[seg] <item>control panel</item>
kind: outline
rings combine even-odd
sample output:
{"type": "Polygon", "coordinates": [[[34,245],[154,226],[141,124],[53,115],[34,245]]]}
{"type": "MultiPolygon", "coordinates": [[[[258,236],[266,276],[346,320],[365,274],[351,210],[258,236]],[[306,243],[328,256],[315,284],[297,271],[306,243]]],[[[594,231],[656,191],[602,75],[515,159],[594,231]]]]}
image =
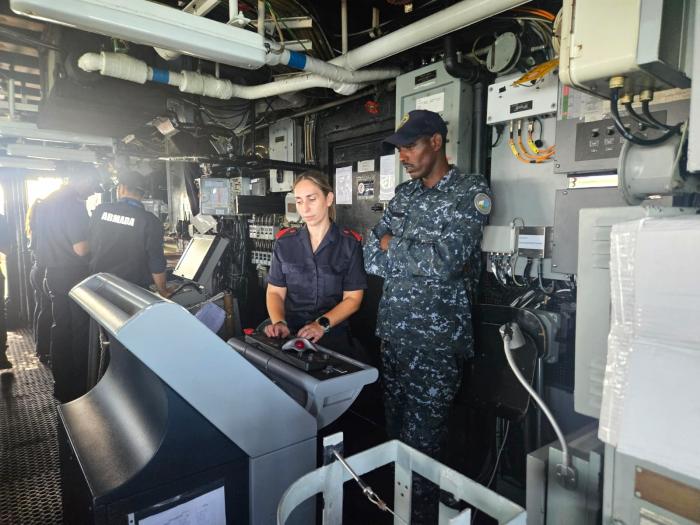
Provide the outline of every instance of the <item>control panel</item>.
{"type": "MultiPolygon", "coordinates": [[[[612,118],[589,122],[579,122],[576,127],[575,161],[615,158],[619,157],[622,145],[626,140],[616,131],[612,118]]],[[[648,138],[656,138],[664,132],[650,128],[628,117],[622,117],[623,122],[628,130],[638,136],[648,138]]],[[[666,123],[667,111],[658,111],[651,114],[661,122],[666,123]]]]}
{"type": "Polygon", "coordinates": [[[346,374],[361,371],[360,367],[347,360],[342,360],[326,350],[322,347],[313,344],[302,338],[270,338],[262,334],[256,333],[245,337],[245,342],[259,350],[298,369],[302,370],[319,379],[325,379],[342,376],[346,374]]]}

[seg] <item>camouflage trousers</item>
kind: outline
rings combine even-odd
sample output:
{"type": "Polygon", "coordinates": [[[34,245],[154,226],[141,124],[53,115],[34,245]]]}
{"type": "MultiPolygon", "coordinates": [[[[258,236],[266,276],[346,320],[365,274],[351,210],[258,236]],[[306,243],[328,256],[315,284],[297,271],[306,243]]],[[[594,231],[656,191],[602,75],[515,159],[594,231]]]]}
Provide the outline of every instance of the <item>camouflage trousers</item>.
{"type": "MultiPolygon", "coordinates": [[[[399,342],[382,342],[382,378],[387,430],[390,439],[397,439],[439,461],[444,459],[441,454],[447,438],[449,412],[463,376],[464,359],[461,353],[451,348],[440,348],[415,339],[399,342]]],[[[412,524],[437,524],[437,511],[438,493],[437,486],[414,474],[412,502],[412,524]]]]}

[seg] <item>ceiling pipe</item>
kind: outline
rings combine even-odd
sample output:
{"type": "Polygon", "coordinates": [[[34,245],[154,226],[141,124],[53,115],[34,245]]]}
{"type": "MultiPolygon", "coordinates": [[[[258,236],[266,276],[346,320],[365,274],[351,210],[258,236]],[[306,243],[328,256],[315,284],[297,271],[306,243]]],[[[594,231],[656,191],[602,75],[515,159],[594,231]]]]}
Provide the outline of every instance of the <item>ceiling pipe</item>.
{"type": "Polygon", "coordinates": [[[330,63],[351,70],[361,68],[412,48],[444,35],[526,3],[531,0],[463,0],[454,5],[439,11],[414,23],[392,32],[374,41],[355,49],[330,61],[330,63]]]}
{"type": "MultiPolygon", "coordinates": [[[[356,72],[355,70],[396,54],[527,2],[527,0],[463,0],[456,4],[374,41],[353,50],[326,63],[299,53],[286,50],[281,53],[269,53],[262,59],[267,63],[284,63],[305,71],[320,72],[330,78],[323,78],[317,75],[304,75],[257,86],[235,86],[236,93],[230,96],[245,98],[257,98],[306,89],[314,87],[328,87],[342,94],[354,93],[359,87],[355,82],[369,82],[383,78],[363,76],[368,72],[356,72]],[[353,76],[352,72],[362,74],[353,76]]],[[[40,0],[10,0],[13,9],[18,5],[51,5],[82,2],[96,2],[99,0],[65,0],[61,2],[43,4],[40,0]]],[[[197,78],[195,73],[190,73],[191,80],[200,84],[213,82],[197,78]]],[[[398,74],[398,70],[382,70],[386,76],[398,74]]],[[[223,90],[222,86],[211,87],[210,91],[219,92],[223,90]]],[[[127,0],[108,0],[113,3],[125,3],[127,0]]],[[[207,21],[227,27],[231,30],[238,30],[217,22],[207,21]]],[[[184,14],[171,8],[164,8],[179,14],[184,14]]],[[[198,21],[207,20],[190,16],[198,21]]],[[[228,50],[237,47],[228,45],[228,50]]],[[[224,60],[217,60],[223,63],[231,63],[224,60]]]]}
{"type": "Polygon", "coordinates": [[[182,92],[226,100],[233,98],[241,98],[251,100],[279,95],[316,87],[332,89],[340,94],[347,95],[357,91],[364,83],[346,83],[310,74],[265,84],[249,86],[235,84],[230,81],[191,71],[174,72],[150,67],[147,63],[124,54],[100,52],[102,53],[87,53],[81,56],[78,62],[79,67],[85,71],[98,71],[103,75],[143,84],[148,81],[175,86],[182,92]]]}

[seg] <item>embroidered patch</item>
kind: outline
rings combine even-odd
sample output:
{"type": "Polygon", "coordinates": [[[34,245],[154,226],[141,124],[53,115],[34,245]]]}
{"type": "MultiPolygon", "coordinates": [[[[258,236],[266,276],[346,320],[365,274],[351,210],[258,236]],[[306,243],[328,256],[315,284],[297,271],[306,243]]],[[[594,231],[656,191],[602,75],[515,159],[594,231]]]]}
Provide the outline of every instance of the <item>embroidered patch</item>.
{"type": "Polygon", "coordinates": [[[492,205],[491,197],[484,193],[480,193],[475,196],[474,200],[474,204],[478,212],[484,215],[489,215],[491,211],[492,205]]]}
{"type": "Polygon", "coordinates": [[[396,129],[398,131],[409,119],[409,115],[405,113],[402,119],[398,125],[396,129]]]}

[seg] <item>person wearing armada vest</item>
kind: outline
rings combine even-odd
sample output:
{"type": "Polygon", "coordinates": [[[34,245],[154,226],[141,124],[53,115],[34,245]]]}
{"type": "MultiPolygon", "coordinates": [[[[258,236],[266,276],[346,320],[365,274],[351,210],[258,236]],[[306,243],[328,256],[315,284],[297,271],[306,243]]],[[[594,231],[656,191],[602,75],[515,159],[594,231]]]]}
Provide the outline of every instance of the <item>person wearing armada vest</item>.
{"type": "Polygon", "coordinates": [[[95,209],[91,218],[89,239],[90,251],[90,272],[94,274],[102,272],[110,273],[145,288],[153,284],[160,295],[166,297],[170,294],[166,284],[166,261],[163,249],[163,226],[156,216],[145,209],[142,200],[145,194],[146,178],[139,173],[131,171],[118,175],[117,202],[102,204],[95,209]]]}
{"type": "Polygon", "coordinates": [[[361,235],[348,228],[339,227],[332,219],[334,195],[330,186],[322,175],[312,172],[305,172],[298,177],[293,188],[297,209],[305,224],[300,228],[287,228],[278,233],[274,247],[266,295],[266,304],[271,324],[265,327],[267,337],[285,337],[296,335],[361,360],[365,360],[361,349],[351,339],[347,319],[359,309],[367,283],[362,256],[361,235]]]}

